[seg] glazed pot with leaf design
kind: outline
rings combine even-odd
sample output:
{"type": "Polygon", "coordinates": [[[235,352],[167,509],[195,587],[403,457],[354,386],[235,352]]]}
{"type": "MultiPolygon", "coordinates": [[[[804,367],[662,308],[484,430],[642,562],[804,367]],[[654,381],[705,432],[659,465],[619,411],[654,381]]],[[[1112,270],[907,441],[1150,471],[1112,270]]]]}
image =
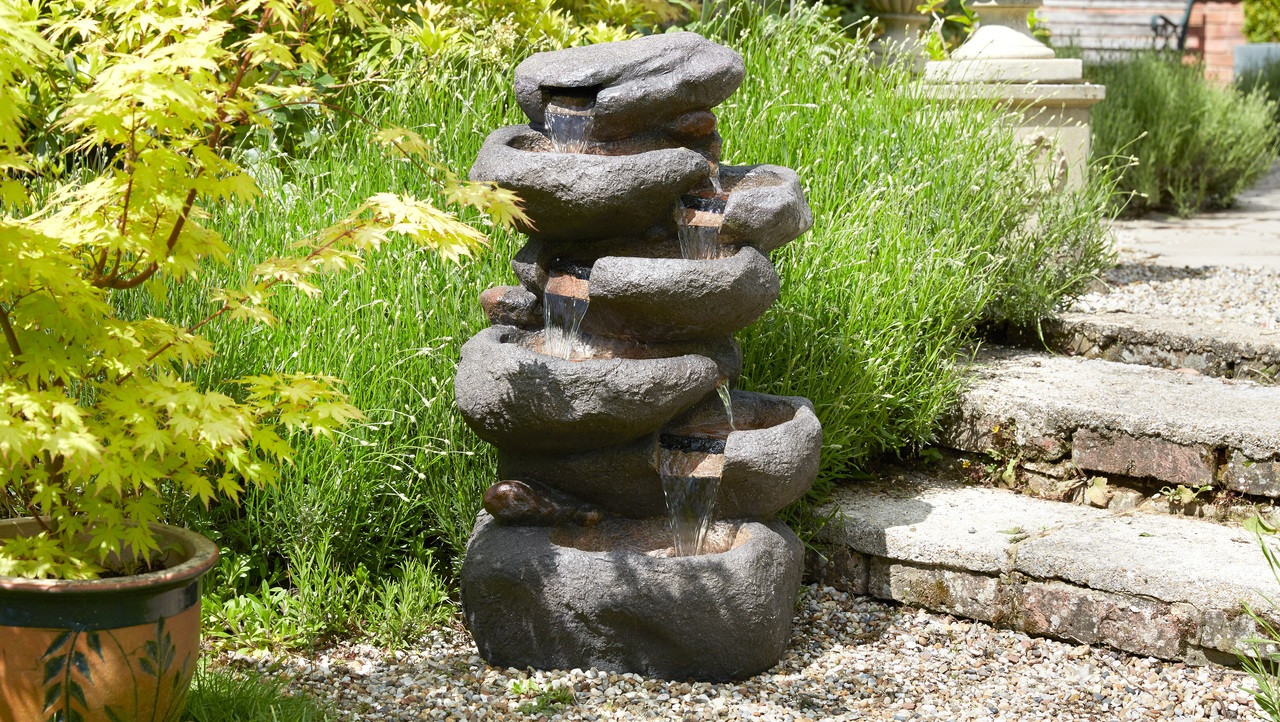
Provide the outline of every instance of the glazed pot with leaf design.
{"type": "MultiPolygon", "coordinates": [[[[167,554],[157,571],[86,581],[0,577],[0,722],[64,721],[69,722],[166,721],[180,719],[199,654],[201,577],[217,563],[218,551],[214,542],[194,532],[165,525],[152,525],[167,554]]],[[[35,519],[0,519],[0,539],[32,534],[40,529],[35,519]]]]}

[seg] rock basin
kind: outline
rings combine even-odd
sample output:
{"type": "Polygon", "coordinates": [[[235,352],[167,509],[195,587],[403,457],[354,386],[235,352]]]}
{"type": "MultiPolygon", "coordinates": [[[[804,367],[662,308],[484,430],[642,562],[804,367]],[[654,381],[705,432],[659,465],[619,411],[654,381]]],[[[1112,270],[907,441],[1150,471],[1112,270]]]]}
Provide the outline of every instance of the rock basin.
{"type": "Polygon", "coordinates": [[[659,431],[628,443],[599,448],[576,454],[536,453],[499,449],[499,476],[541,483],[593,504],[611,514],[632,518],[661,517],[667,512],[658,468],[659,438],[662,434],[716,439],[723,442],[723,469],[714,516],[719,519],[767,519],[804,495],[816,476],[820,465],[821,427],[807,399],[736,391],[731,394],[738,430],[730,431],[725,423],[725,410],[714,393],[659,431]]]}
{"type": "Polygon", "coordinates": [[[602,528],[503,527],[482,511],[468,547],[468,562],[462,571],[461,592],[465,618],[484,658],[497,667],[554,669],[593,668],[671,679],[729,680],[745,678],[769,668],[779,658],[789,638],[792,609],[801,578],[803,547],[792,531],[778,521],[717,525],[711,534],[717,553],[680,557],[662,554],[671,537],[660,520],[615,521],[602,528]]]}

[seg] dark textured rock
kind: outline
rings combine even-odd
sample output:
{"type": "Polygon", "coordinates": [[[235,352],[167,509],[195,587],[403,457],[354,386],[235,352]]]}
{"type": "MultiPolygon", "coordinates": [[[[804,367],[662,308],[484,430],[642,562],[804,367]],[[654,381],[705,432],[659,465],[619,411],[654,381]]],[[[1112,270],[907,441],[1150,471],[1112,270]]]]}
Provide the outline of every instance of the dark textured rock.
{"type": "Polygon", "coordinates": [[[789,169],[773,165],[738,166],[721,166],[721,182],[728,194],[721,231],[723,242],[749,244],[766,253],[785,245],[807,231],[813,225],[813,217],[807,203],[797,174],[789,169]]]}
{"type": "MultiPolygon", "coordinates": [[[[728,435],[725,442],[724,467],[716,509],[717,518],[769,518],[805,494],[815,479],[820,467],[822,430],[811,403],[805,398],[773,396],[736,390],[731,396],[737,430],[728,435]]],[[[724,415],[721,407],[713,410],[713,418],[724,415]]],[[[720,407],[720,400],[716,398],[710,405],[720,407]]]]}
{"type": "MultiPolygon", "coordinates": [[[[742,370],[742,351],[736,340],[729,335],[680,341],[643,343],[607,337],[588,336],[582,336],[582,343],[592,358],[607,358],[654,359],[696,354],[710,358],[718,367],[722,377],[731,382],[737,382],[742,370]]],[[[537,334],[540,340],[545,321],[541,300],[522,287],[503,286],[489,289],[482,294],[481,302],[492,325],[512,326],[537,334]]],[[[533,340],[530,345],[537,351],[539,341],[533,340]]]]}
{"type": "MultiPolygon", "coordinates": [[[[729,680],[745,678],[774,666],[788,642],[794,597],[800,582],[803,552],[799,539],[781,522],[743,524],[733,533],[728,551],[689,557],[664,557],[642,538],[629,544],[607,540],[600,545],[616,551],[587,551],[560,543],[573,543],[574,532],[540,527],[502,527],[482,512],[469,544],[461,575],[461,596],[465,618],[481,655],[494,666],[549,669],[594,668],[671,679],[729,680]]],[[[660,520],[648,524],[653,536],[666,534],[660,520]]]]}
{"type": "Polygon", "coordinates": [[[535,483],[513,480],[504,480],[491,485],[483,496],[483,508],[500,523],[533,526],[552,526],[562,524],[573,524],[589,526],[599,523],[603,518],[602,513],[595,507],[562,493],[535,483]]]}
{"type": "Polygon", "coordinates": [[[525,479],[549,486],[594,504],[610,514],[634,518],[657,517],[666,513],[661,481],[656,469],[657,437],[655,433],[631,443],[576,453],[535,453],[498,449],[499,474],[505,478],[525,479]]]}
{"type": "Polygon", "coordinates": [[[481,294],[480,299],[481,304],[491,325],[506,325],[529,329],[539,328],[544,324],[543,311],[539,298],[521,286],[501,286],[488,289],[481,294]]]}
{"type": "Polygon", "coordinates": [[[780,288],[778,276],[769,260],[753,248],[744,247],[731,257],[715,260],[641,259],[613,256],[600,259],[594,264],[590,286],[590,299],[596,313],[589,312],[583,323],[583,331],[604,335],[617,335],[658,340],[679,340],[733,333],[746,327],[760,317],[777,298],[780,288]]]}
{"type": "Polygon", "coordinates": [[[624,231],[636,232],[669,219],[680,197],[710,177],[710,165],[702,155],[687,148],[673,148],[628,155],[563,154],[528,150],[542,142],[541,135],[525,126],[511,126],[494,131],[486,140],[470,172],[471,180],[490,181],[518,193],[534,226],[519,229],[530,234],[565,240],[583,240],[613,237],[624,231]]]}
{"type": "Polygon", "coordinates": [[[535,128],[544,127],[546,105],[558,94],[567,92],[588,96],[594,93],[593,124],[589,139],[610,142],[666,125],[675,132],[695,133],[706,120],[685,115],[711,109],[729,96],[742,82],[745,66],[739,54],[693,33],[683,32],[648,36],[625,41],[591,45],[532,55],[520,64],[515,71],[515,88],[517,100],[535,128]]]}
{"type": "Polygon", "coordinates": [[[495,326],[480,332],[464,345],[455,380],[455,397],[465,420],[480,437],[502,448],[530,451],[578,451],[623,443],[655,432],[674,417],[714,390],[721,374],[712,359],[692,354],[668,358],[637,359],[621,358],[569,361],[537,353],[521,344],[530,334],[510,326],[495,326]]]}
{"type": "MultiPolygon", "coordinates": [[[[582,331],[592,335],[660,341],[688,340],[735,333],[758,319],[776,299],[780,290],[779,278],[768,258],[752,247],[743,247],[731,256],[712,260],[687,260],[679,258],[646,258],[630,256],[606,256],[592,261],[588,290],[590,304],[582,323],[582,331]]],[[[540,296],[547,280],[547,269],[554,256],[545,242],[535,240],[526,245],[513,261],[513,268],[527,288],[540,296]]]]}

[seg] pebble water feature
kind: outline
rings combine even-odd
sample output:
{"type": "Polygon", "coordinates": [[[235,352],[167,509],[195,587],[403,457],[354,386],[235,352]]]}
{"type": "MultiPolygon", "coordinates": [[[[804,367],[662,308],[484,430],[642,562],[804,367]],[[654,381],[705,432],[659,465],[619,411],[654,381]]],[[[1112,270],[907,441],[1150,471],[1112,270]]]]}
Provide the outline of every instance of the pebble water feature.
{"type": "Polygon", "coordinates": [[[488,490],[461,571],[464,616],[482,656],[494,665],[546,669],[594,668],[680,679],[728,680],[749,676],[773,666],[786,647],[802,561],[802,545],[775,514],[807,491],[817,473],[822,430],[807,399],[733,391],[743,360],[733,334],[757,320],[777,298],[780,282],[767,254],[807,231],[813,221],[794,171],[775,166],[722,166],[714,108],[740,85],[745,67],[737,53],[690,33],[668,34],[533,55],[515,71],[516,97],[531,123],[493,131],[483,146],[470,175],[515,190],[527,204],[529,240],[511,261],[520,285],[489,289],[480,298],[492,325],[464,344],[456,381],[457,403],[472,430],[498,448],[500,480],[488,490]]]}

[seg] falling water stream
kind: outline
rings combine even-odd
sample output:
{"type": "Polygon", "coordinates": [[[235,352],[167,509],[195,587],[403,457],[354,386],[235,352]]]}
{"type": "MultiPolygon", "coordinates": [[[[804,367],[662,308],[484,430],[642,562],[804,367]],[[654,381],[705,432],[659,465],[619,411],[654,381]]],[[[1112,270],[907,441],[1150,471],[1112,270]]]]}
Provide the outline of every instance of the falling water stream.
{"type": "Polygon", "coordinates": [[[590,265],[556,259],[549,273],[543,295],[544,321],[544,354],[560,358],[572,359],[576,353],[580,355],[584,353],[581,326],[590,304],[589,289],[590,265]]]}
{"type": "Polygon", "coordinates": [[[678,239],[682,257],[687,260],[711,260],[721,258],[726,247],[719,242],[720,232],[726,202],[719,198],[703,198],[695,196],[685,196],[682,200],[684,210],[680,215],[677,223],[678,239]]]}
{"type": "Polygon", "coordinates": [[[725,409],[727,420],[730,430],[736,430],[734,419],[730,385],[726,379],[718,385],[717,390],[718,395],[725,409]]]}
{"type": "Polygon", "coordinates": [[[545,125],[554,151],[562,153],[584,153],[587,149],[587,140],[593,127],[594,121],[589,108],[583,110],[567,108],[555,105],[548,105],[545,114],[545,125]]]}
{"type": "Polygon", "coordinates": [[[724,442],[717,439],[663,435],[660,440],[659,469],[676,556],[694,556],[702,553],[711,524],[723,467],[724,442]]]}
{"type": "Polygon", "coordinates": [[[589,300],[549,293],[544,293],[543,301],[545,326],[544,351],[548,355],[564,359],[570,359],[579,345],[581,323],[589,305],[589,300]]]}

